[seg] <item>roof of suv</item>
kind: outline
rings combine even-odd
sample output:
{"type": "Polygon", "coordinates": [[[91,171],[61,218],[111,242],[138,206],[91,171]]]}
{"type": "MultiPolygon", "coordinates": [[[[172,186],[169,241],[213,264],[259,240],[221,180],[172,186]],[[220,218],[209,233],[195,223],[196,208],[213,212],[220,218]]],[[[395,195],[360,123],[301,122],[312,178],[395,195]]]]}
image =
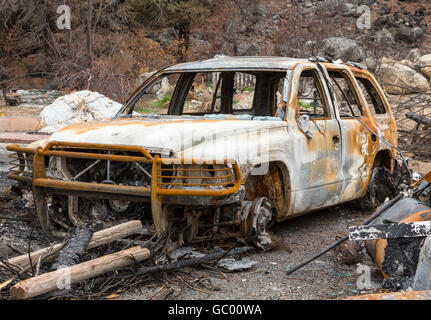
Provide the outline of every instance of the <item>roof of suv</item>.
{"type": "Polygon", "coordinates": [[[238,57],[222,56],[217,56],[211,59],[184,63],[175,65],[167,68],[164,72],[170,72],[213,71],[236,70],[273,70],[282,71],[290,69],[298,63],[302,63],[309,62],[309,60],[284,57],[269,57],[255,56],[251,57],[243,56],[238,57]]]}
{"type": "MultiPolygon", "coordinates": [[[[211,59],[192,62],[183,63],[171,66],[165,69],[164,72],[171,73],[177,72],[222,71],[242,71],[240,70],[249,71],[285,71],[293,68],[297,63],[309,63],[310,59],[301,59],[285,57],[259,56],[237,56],[235,57],[219,55],[211,59]]],[[[337,65],[344,64],[351,68],[367,69],[359,63],[351,62],[343,63],[343,62],[339,60],[331,63],[337,65]]],[[[327,61],[323,58],[319,58],[328,63],[332,62],[327,61]]]]}

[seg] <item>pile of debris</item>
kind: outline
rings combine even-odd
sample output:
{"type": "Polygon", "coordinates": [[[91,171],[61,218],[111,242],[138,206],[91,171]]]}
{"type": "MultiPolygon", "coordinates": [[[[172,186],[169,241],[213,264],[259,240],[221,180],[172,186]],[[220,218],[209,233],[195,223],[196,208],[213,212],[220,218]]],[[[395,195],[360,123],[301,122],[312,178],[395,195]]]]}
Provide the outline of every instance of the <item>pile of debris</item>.
{"type": "Polygon", "coordinates": [[[101,120],[114,117],[120,109],[122,105],[96,92],[86,90],[75,92],[57,99],[51,104],[44,108],[40,115],[42,128],[41,132],[52,133],[64,127],[75,123],[101,120]]]}
{"type": "Polygon", "coordinates": [[[34,89],[24,90],[20,89],[12,88],[10,92],[5,94],[4,100],[7,105],[15,106],[23,104],[24,105],[41,106],[45,106],[53,102],[58,98],[64,95],[63,91],[53,90],[42,90],[34,89]]]}
{"type": "Polygon", "coordinates": [[[364,296],[364,299],[382,299],[391,298],[404,299],[408,298],[419,299],[431,296],[431,172],[415,181],[406,193],[405,192],[386,202],[376,210],[372,216],[362,225],[349,227],[349,234],[326,248],[299,265],[288,270],[287,275],[291,274],[332,250],[336,261],[343,264],[357,264],[361,249],[365,247],[369,255],[375,262],[384,279],[382,288],[392,291],[408,291],[407,295],[395,295],[391,292],[387,295],[376,296],[374,295],[364,296]]]}
{"type": "MultiPolygon", "coordinates": [[[[232,247],[227,250],[220,248],[208,250],[191,247],[182,247],[167,253],[167,236],[156,237],[154,228],[148,226],[144,226],[140,220],[133,220],[115,225],[95,232],[94,227],[89,226],[77,228],[61,243],[54,244],[36,251],[29,251],[12,258],[0,260],[0,294],[3,299],[29,299],[33,298],[50,299],[78,298],[93,299],[111,296],[117,297],[116,292],[128,291],[153,281],[153,277],[165,272],[175,272],[176,270],[203,265],[207,268],[228,272],[242,271],[252,268],[256,263],[245,258],[237,261],[231,256],[240,255],[254,249],[253,247],[232,247]]],[[[191,286],[182,278],[183,284],[187,289],[194,288],[195,284],[191,286]]],[[[202,290],[211,291],[211,287],[207,282],[202,290]]]]}

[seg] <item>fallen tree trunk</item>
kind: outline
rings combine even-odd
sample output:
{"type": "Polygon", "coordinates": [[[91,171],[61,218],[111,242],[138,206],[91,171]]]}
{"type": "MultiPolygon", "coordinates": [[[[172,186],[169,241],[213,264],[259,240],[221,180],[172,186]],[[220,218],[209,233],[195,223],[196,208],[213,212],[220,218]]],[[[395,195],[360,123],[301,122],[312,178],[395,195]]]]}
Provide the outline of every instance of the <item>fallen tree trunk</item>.
{"type": "Polygon", "coordinates": [[[67,289],[68,285],[98,276],[107,272],[112,271],[149,258],[151,254],[149,250],[139,246],[133,248],[118,252],[66,268],[62,269],[24,280],[11,287],[10,292],[11,297],[22,299],[28,299],[59,289],[67,289]]]}
{"type": "MultiPolygon", "coordinates": [[[[129,236],[139,232],[142,230],[142,224],[139,220],[134,220],[126,223],[102,230],[94,233],[92,238],[88,246],[87,250],[95,248],[100,246],[129,236]]],[[[29,258],[28,253],[20,256],[15,257],[8,260],[8,263],[12,265],[17,266],[23,269],[30,266],[29,258]]],[[[45,248],[30,253],[32,264],[36,264],[40,256],[55,250],[63,244],[57,244],[51,247],[45,248]]],[[[45,262],[49,261],[55,258],[58,255],[54,255],[49,257],[45,262]]]]}
{"type": "MultiPolygon", "coordinates": [[[[93,235],[93,231],[89,228],[78,227],[80,228],[75,229],[74,233],[65,246],[59,253],[57,257],[51,266],[51,270],[56,270],[60,267],[73,266],[80,262],[82,256],[87,249],[93,235]]],[[[39,264],[40,259],[37,263],[39,264]]]]}

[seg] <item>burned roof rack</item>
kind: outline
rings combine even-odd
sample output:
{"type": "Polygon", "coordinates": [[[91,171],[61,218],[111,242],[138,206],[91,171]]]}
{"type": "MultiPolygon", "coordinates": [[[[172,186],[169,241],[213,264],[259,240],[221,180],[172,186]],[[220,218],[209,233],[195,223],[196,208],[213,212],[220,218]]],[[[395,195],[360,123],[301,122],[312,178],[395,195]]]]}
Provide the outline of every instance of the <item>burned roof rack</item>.
{"type": "Polygon", "coordinates": [[[313,57],[309,57],[308,60],[312,62],[330,62],[330,60],[324,57],[316,56],[311,56],[313,57]]]}
{"type": "Polygon", "coordinates": [[[362,64],[361,63],[348,61],[349,62],[344,63],[353,67],[355,67],[362,70],[367,70],[367,67],[362,64]]]}

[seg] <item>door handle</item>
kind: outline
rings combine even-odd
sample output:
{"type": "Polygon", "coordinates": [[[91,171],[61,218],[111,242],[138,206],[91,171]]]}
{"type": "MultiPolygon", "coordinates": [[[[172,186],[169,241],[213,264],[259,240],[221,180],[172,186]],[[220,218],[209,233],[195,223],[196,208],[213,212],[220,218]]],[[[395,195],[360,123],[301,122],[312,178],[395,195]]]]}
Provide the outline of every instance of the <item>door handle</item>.
{"type": "Polygon", "coordinates": [[[340,136],[338,135],[336,135],[332,137],[332,140],[334,144],[338,144],[340,141],[340,136]]]}

